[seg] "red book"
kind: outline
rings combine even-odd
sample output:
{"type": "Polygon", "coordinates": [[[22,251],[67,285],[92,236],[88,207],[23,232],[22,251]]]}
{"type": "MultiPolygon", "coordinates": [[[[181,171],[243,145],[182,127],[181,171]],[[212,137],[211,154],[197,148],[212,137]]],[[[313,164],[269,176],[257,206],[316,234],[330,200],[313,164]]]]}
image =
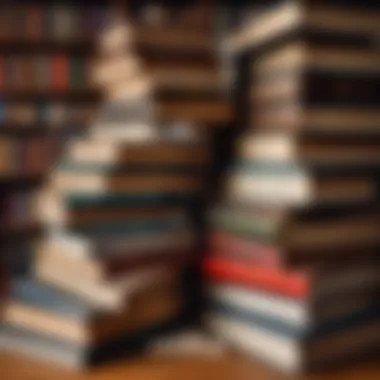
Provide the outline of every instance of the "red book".
{"type": "Polygon", "coordinates": [[[279,247],[243,237],[234,235],[221,231],[215,231],[211,233],[209,240],[211,251],[218,256],[231,258],[238,261],[251,263],[257,265],[269,267],[278,267],[283,265],[282,258],[282,253],[279,247]]]}
{"type": "Polygon", "coordinates": [[[253,265],[249,265],[231,260],[225,259],[209,258],[204,261],[203,266],[203,271],[207,277],[213,280],[235,283],[247,286],[257,287],[267,291],[277,293],[296,298],[303,299],[307,298],[310,286],[308,277],[305,273],[292,271],[284,269],[260,267],[253,265]]]}
{"type": "Polygon", "coordinates": [[[51,75],[52,87],[54,91],[61,92],[67,91],[69,84],[69,59],[67,55],[63,54],[58,54],[53,57],[52,62],[52,70],[51,75]]]}

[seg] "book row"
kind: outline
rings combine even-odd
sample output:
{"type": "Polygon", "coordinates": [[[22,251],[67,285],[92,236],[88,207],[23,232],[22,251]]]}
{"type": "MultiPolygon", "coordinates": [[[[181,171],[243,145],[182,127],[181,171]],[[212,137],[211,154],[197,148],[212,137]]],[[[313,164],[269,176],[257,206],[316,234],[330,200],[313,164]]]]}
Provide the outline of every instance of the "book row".
{"type": "Polygon", "coordinates": [[[46,138],[39,137],[25,140],[9,139],[4,138],[0,140],[0,170],[1,176],[34,175],[42,175],[50,166],[59,152],[61,144],[60,141],[46,138]]]}
{"type": "Polygon", "coordinates": [[[20,41],[24,40],[29,42],[44,41],[70,41],[87,40],[94,37],[105,24],[109,15],[107,7],[98,5],[84,6],[73,3],[55,2],[47,3],[33,2],[22,3],[3,5],[0,20],[0,41],[20,41]]]}
{"type": "Polygon", "coordinates": [[[61,92],[72,90],[83,90],[89,88],[88,71],[89,60],[82,56],[62,54],[58,54],[25,56],[27,55],[10,55],[0,57],[0,91],[20,91],[24,90],[61,92]]]}
{"type": "Polygon", "coordinates": [[[76,102],[76,103],[44,101],[30,102],[2,101],[0,104],[0,132],[2,125],[21,126],[26,128],[31,125],[38,125],[36,124],[53,126],[68,125],[76,125],[80,126],[85,125],[94,114],[94,107],[92,104],[76,102]]]}

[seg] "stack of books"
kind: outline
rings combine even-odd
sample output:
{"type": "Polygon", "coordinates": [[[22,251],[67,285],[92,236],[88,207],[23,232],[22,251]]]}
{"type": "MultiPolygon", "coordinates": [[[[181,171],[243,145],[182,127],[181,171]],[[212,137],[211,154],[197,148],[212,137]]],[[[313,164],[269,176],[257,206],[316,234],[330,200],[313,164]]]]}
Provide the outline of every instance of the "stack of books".
{"type": "MultiPolygon", "coordinates": [[[[61,159],[49,177],[49,181],[36,199],[36,214],[47,229],[49,235],[36,245],[32,276],[15,279],[11,286],[11,296],[3,308],[4,323],[0,331],[0,347],[76,367],[89,365],[131,350],[143,348],[147,341],[162,331],[175,326],[186,304],[182,291],[182,274],[193,259],[198,243],[196,229],[189,215],[195,198],[200,195],[203,176],[208,167],[210,156],[204,140],[198,136],[194,127],[218,119],[226,123],[228,114],[214,115],[214,109],[206,100],[199,103],[199,113],[193,107],[205,87],[214,89],[216,78],[202,74],[199,82],[193,82],[191,75],[199,67],[187,56],[183,70],[177,71],[178,61],[185,50],[180,39],[173,41],[174,35],[146,34],[143,42],[137,43],[134,34],[138,28],[133,28],[123,20],[116,20],[106,29],[99,43],[100,52],[93,71],[93,80],[104,92],[105,100],[86,135],[69,142],[61,159]],[[159,90],[183,88],[185,93],[195,91],[188,103],[167,108],[159,90]],[[156,50],[155,37],[174,55],[165,55],[156,50]],[[144,60],[137,46],[147,49],[153,52],[151,60],[144,60]]],[[[210,58],[212,49],[205,55],[210,58]]]]}
{"type": "Polygon", "coordinates": [[[380,70],[378,55],[375,50],[376,31],[380,21],[380,12],[332,6],[325,2],[303,2],[294,0],[279,3],[259,12],[243,30],[228,41],[229,47],[245,58],[240,61],[250,66],[251,81],[245,92],[249,106],[245,121],[250,128],[242,135],[237,148],[237,162],[228,175],[226,193],[223,200],[211,213],[210,252],[204,262],[203,269],[208,281],[209,308],[206,319],[212,330],[237,347],[285,371],[298,371],[318,369],[376,351],[380,342],[380,321],[377,291],[379,285],[378,250],[380,242],[378,192],[378,170],[380,162],[380,114],[376,106],[378,102],[380,70]]]}
{"type": "MultiPolygon", "coordinates": [[[[155,110],[160,121],[164,125],[174,120],[195,124],[201,127],[212,127],[226,125],[231,119],[232,115],[227,85],[223,84],[221,66],[218,61],[218,47],[212,32],[204,28],[197,27],[191,28],[165,22],[154,22],[139,17],[128,31],[123,31],[124,26],[117,25],[103,36],[100,46],[103,55],[107,55],[107,46],[118,45],[120,49],[126,49],[128,44],[131,53],[110,62],[106,59],[98,61],[94,68],[95,85],[101,85],[106,82],[113,84],[106,90],[107,97],[116,101],[123,98],[127,94],[136,95],[152,91],[155,110]],[[122,78],[131,78],[127,86],[122,82],[122,78]],[[124,40],[119,38],[119,34],[128,35],[124,40]],[[140,75],[136,75],[139,69],[143,70],[140,75]]],[[[147,6],[145,13],[152,9],[147,6]]]]}

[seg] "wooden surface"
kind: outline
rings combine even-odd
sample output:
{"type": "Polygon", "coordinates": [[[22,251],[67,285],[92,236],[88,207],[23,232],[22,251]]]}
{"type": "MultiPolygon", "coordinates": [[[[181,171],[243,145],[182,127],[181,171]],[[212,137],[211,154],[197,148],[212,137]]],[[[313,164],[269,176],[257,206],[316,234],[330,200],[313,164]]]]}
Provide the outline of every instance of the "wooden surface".
{"type": "MultiPolygon", "coordinates": [[[[47,365],[24,358],[0,353],[0,379],[5,380],[135,380],[283,380],[296,378],[291,376],[284,376],[270,370],[250,360],[237,356],[227,355],[216,358],[199,359],[195,358],[179,359],[168,358],[132,359],[124,360],[95,369],[91,371],[82,373],[47,365]]],[[[365,364],[355,365],[345,369],[326,373],[301,377],[296,379],[309,380],[380,380],[380,361],[365,364]]]]}

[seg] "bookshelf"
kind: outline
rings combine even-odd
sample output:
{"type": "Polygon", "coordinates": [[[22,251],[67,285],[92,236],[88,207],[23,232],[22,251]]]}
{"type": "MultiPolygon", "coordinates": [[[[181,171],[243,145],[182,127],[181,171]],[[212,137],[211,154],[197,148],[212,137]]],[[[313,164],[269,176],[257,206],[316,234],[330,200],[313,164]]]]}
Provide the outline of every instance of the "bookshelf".
{"type": "Polygon", "coordinates": [[[3,242],[1,249],[2,264],[17,253],[20,244],[25,248],[30,247],[35,239],[43,233],[43,228],[33,220],[32,195],[44,181],[69,136],[81,134],[89,122],[100,99],[100,95],[89,82],[89,72],[96,46],[95,42],[99,32],[106,23],[115,1],[77,2],[58,1],[52,2],[35,0],[26,1],[4,2],[0,18],[0,183],[3,199],[0,211],[0,237],[3,242]],[[38,161],[32,165],[33,158],[38,161]]]}

